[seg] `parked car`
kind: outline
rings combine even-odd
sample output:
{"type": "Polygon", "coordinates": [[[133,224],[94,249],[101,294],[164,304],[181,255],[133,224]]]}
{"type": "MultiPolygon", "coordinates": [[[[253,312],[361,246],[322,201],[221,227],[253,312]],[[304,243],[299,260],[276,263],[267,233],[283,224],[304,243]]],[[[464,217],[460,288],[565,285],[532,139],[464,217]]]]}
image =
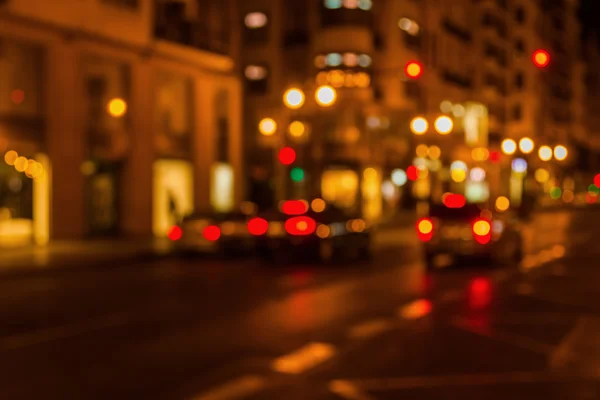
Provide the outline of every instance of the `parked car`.
{"type": "Polygon", "coordinates": [[[488,208],[474,204],[463,204],[459,207],[444,205],[445,204],[431,205],[429,215],[418,220],[416,226],[419,238],[423,244],[427,268],[435,268],[440,257],[449,257],[453,260],[468,258],[482,258],[497,263],[516,263],[520,261],[523,255],[521,224],[516,218],[508,213],[494,215],[488,208]]]}
{"type": "Polygon", "coordinates": [[[172,228],[169,236],[174,243],[175,249],[182,253],[207,253],[231,255],[236,254],[245,254],[253,252],[255,248],[255,237],[248,231],[248,223],[253,217],[253,213],[238,211],[226,213],[207,212],[195,213],[184,218],[181,224],[172,228]]]}
{"type": "Polygon", "coordinates": [[[284,204],[281,211],[269,211],[259,216],[266,228],[264,234],[258,237],[257,246],[258,255],[261,259],[272,262],[309,261],[333,262],[337,261],[367,259],[371,257],[372,229],[364,220],[355,215],[349,215],[340,209],[332,205],[328,205],[319,212],[309,209],[307,202],[297,201],[291,201],[284,204]]]}

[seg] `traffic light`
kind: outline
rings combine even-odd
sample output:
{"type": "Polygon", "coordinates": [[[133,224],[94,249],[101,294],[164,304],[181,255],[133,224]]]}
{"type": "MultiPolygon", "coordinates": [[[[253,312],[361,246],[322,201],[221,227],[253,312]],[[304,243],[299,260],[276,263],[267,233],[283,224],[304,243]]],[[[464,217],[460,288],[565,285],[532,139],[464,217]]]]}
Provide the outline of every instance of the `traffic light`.
{"type": "Polygon", "coordinates": [[[412,79],[416,79],[420,77],[422,74],[423,68],[421,64],[419,62],[415,61],[411,61],[406,65],[405,70],[405,72],[406,76],[412,79]]]}
{"type": "Polygon", "coordinates": [[[302,168],[296,167],[290,171],[290,178],[295,182],[301,182],[304,180],[305,174],[304,170],[302,168]]]}
{"type": "Polygon", "coordinates": [[[533,61],[535,65],[539,68],[544,68],[548,66],[550,61],[550,55],[547,51],[542,49],[537,49],[533,54],[533,61]]]}
{"type": "Polygon", "coordinates": [[[290,147],[285,147],[280,150],[278,157],[280,162],[285,165],[291,165],[296,159],[296,152],[290,147]]]}

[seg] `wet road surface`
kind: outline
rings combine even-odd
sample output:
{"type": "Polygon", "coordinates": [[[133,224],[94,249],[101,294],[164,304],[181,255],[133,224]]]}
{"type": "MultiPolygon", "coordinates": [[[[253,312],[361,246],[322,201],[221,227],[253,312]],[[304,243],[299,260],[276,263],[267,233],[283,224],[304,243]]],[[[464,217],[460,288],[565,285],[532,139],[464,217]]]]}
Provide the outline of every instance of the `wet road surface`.
{"type": "Polygon", "coordinates": [[[600,212],[571,211],[540,214],[525,231],[526,257],[522,264],[507,267],[463,266],[426,273],[417,247],[409,243],[381,251],[370,265],[263,267],[250,260],[220,262],[200,259],[169,259],[142,265],[73,270],[1,279],[0,284],[0,383],[3,399],[304,399],[554,399],[599,399],[600,391],[600,212]]]}

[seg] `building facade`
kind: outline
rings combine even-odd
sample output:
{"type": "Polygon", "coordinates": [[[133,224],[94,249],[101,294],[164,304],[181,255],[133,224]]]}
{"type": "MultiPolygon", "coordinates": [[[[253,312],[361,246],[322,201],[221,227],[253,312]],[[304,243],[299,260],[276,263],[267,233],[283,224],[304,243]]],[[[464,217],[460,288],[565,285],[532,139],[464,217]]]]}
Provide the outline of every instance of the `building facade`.
{"type": "Polygon", "coordinates": [[[386,213],[386,201],[371,190],[360,190],[367,175],[373,180],[366,185],[394,198],[394,189],[388,182],[394,169],[405,169],[417,159],[427,158],[427,150],[434,146],[435,157],[416,161],[433,167],[435,174],[422,174],[424,178],[395,191],[411,192],[425,199],[451,190],[472,192],[474,196],[508,195],[511,190],[511,163],[520,153],[507,157],[495,157],[493,165],[489,163],[490,154],[501,154],[502,140],[531,138],[536,150],[522,156],[529,164],[529,171],[545,166],[536,157],[539,146],[565,144],[571,156],[552,167],[560,171],[574,160],[587,129],[584,119],[585,90],[583,83],[585,64],[581,62],[579,46],[580,27],[577,17],[578,1],[466,0],[431,0],[418,2],[406,0],[335,0],[269,1],[240,2],[239,10],[244,42],[240,59],[247,100],[245,133],[246,145],[257,157],[248,160],[256,172],[253,184],[261,194],[268,176],[267,167],[274,159],[273,150],[290,143],[312,156],[311,163],[324,167],[311,177],[321,181],[321,189],[332,185],[330,198],[355,195],[359,203],[371,195],[374,204],[383,200],[383,209],[373,205],[372,215],[386,213]],[[325,84],[337,88],[339,101],[327,111],[315,107],[294,114],[282,106],[282,94],[290,87],[303,88],[309,102],[316,87],[325,84]],[[468,176],[453,183],[444,167],[455,161],[463,161],[469,170],[478,166],[486,168],[489,186],[472,185],[468,176]],[[436,119],[444,114],[453,119],[452,135],[438,135],[433,128],[436,119]],[[260,120],[267,116],[277,123],[277,134],[264,137],[255,129],[260,120]],[[426,135],[412,135],[410,128],[411,119],[422,116],[430,125],[426,135]],[[298,144],[289,128],[298,120],[306,123],[305,144],[298,144]],[[548,51],[551,63],[542,68],[531,60],[537,49],[548,51]],[[419,63],[423,73],[416,79],[410,79],[404,69],[412,61],[419,63]]]}
{"type": "Polygon", "coordinates": [[[36,242],[42,244],[52,239],[72,239],[96,236],[164,236],[178,219],[195,209],[229,209],[243,198],[241,129],[242,105],[242,87],[236,75],[230,33],[230,10],[220,1],[173,2],[134,0],[99,0],[51,2],[40,0],[7,0],[0,5],[0,149],[4,157],[0,170],[0,243],[8,244],[36,242]]]}

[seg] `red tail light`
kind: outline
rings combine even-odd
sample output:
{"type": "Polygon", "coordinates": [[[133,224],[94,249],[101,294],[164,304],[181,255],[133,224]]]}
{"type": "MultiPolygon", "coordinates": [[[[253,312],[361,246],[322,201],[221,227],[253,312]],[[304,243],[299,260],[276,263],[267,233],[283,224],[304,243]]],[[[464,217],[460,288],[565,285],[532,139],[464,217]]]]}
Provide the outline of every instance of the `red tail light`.
{"type": "Polygon", "coordinates": [[[308,211],[308,203],[304,201],[300,200],[290,200],[284,202],[281,209],[284,214],[289,215],[302,215],[308,211]]]}
{"type": "Polygon", "coordinates": [[[310,235],[315,232],[317,224],[315,220],[309,217],[303,216],[291,218],[285,222],[285,229],[288,234],[295,236],[303,236],[310,235]]]}
{"type": "Polygon", "coordinates": [[[182,229],[178,226],[173,226],[170,230],[168,234],[168,238],[172,241],[175,241],[180,240],[183,234],[182,229]]]}
{"type": "Polygon", "coordinates": [[[210,225],[212,226],[208,226],[204,229],[203,234],[204,238],[209,241],[216,241],[220,238],[221,234],[220,228],[218,226],[210,225]]]}
{"type": "Polygon", "coordinates": [[[466,198],[463,196],[459,194],[449,194],[445,196],[444,195],[443,202],[444,200],[444,205],[449,208],[461,208],[465,206],[466,204],[466,198]]]}
{"type": "Polygon", "coordinates": [[[423,218],[418,220],[416,225],[418,236],[421,241],[426,242],[430,241],[433,237],[434,225],[432,220],[428,218],[423,218]]]}
{"type": "Polygon", "coordinates": [[[481,244],[486,244],[490,242],[491,238],[492,231],[490,221],[483,219],[479,219],[474,222],[472,229],[473,229],[474,238],[477,242],[481,244]]]}
{"type": "Polygon", "coordinates": [[[249,233],[255,236],[261,236],[267,233],[269,224],[268,223],[265,219],[256,217],[250,220],[247,225],[249,233]]]}

